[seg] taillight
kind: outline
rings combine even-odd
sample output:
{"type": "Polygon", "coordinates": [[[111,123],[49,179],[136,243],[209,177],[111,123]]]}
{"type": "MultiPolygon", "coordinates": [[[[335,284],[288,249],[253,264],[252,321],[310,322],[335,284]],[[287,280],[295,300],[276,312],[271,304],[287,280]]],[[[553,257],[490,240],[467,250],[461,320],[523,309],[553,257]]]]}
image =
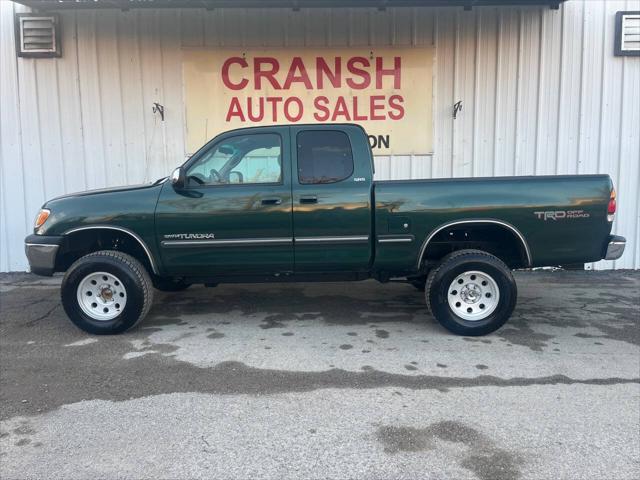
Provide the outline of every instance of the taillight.
{"type": "Polygon", "coordinates": [[[609,222],[613,222],[616,211],[617,206],[616,203],[616,194],[615,189],[612,189],[611,192],[607,210],[607,218],[609,222]]]}

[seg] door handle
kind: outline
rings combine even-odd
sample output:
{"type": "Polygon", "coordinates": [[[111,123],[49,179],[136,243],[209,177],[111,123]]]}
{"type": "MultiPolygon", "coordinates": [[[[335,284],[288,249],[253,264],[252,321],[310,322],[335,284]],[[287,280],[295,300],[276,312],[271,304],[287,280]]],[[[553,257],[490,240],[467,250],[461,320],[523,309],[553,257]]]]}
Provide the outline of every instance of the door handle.
{"type": "Polygon", "coordinates": [[[304,196],[300,197],[300,203],[303,204],[314,204],[318,202],[318,200],[317,196],[313,195],[314,196],[304,196]]]}
{"type": "Polygon", "coordinates": [[[280,205],[282,202],[283,201],[279,198],[269,198],[267,199],[262,199],[262,202],[261,200],[262,205],[280,205]]]}

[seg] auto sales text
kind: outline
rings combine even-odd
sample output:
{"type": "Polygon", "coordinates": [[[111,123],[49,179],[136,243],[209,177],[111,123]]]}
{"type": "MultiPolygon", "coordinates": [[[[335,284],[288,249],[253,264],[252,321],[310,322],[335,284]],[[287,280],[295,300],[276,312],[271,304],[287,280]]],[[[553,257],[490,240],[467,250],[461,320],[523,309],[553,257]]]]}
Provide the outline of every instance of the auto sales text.
{"type": "Polygon", "coordinates": [[[385,58],[355,56],[348,58],[337,56],[329,60],[324,57],[316,57],[310,66],[300,57],[294,57],[283,66],[277,58],[263,56],[250,59],[234,56],[226,59],[220,71],[222,83],[231,93],[226,115],[227,122],[233,119],[251,122],[273,122],[286,121],[292,123],[300,121],[306,113],[305,109],[310,108],[317,122],[344,122],[400,120],[405,116],[404,97],[398,93],[402,85],[402,66],[401,57],[385,58]],[[300,87],[309,92],[313,92],[309,98],[285,94],[293,87],[300,87]],[[349,89],[352,95],[331,95],[333,89],[349,89]],[[259,94],[269,88],[267,96],[259,94]]]}

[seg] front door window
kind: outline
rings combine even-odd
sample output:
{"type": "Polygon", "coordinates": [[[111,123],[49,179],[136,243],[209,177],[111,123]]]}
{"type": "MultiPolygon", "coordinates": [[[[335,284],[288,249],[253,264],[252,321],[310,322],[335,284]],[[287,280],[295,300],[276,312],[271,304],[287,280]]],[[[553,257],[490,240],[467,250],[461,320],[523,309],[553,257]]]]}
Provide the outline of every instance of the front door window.
{"type": "Polygon", "coordinates": [[[278,184],[282,182],[282,149],[280,136],[276,134],[251,134],[227,138],[219,143],[188,168],[186,176],[188,187],[195,187],[233,184],[278,184]]]}

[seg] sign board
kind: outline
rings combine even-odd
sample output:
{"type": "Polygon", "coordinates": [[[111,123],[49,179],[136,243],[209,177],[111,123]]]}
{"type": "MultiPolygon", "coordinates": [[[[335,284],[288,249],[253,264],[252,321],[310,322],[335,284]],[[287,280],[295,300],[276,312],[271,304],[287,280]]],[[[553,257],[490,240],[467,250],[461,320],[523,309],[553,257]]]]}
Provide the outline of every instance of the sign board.
{"type": "Polygon", "coordinates": [[[187,146],[191,154],[217,134],[234,128],[287,123],[327,123],[346,122],[360,124],[366,129],[375,155],[404,154],[427,154],[433,152],[432,103],[432,75],[433,53],[432,48],[351,48],[305,48],[258,50],[207,49],[185,50],[183,57],[187,129],[187,146]]]}

